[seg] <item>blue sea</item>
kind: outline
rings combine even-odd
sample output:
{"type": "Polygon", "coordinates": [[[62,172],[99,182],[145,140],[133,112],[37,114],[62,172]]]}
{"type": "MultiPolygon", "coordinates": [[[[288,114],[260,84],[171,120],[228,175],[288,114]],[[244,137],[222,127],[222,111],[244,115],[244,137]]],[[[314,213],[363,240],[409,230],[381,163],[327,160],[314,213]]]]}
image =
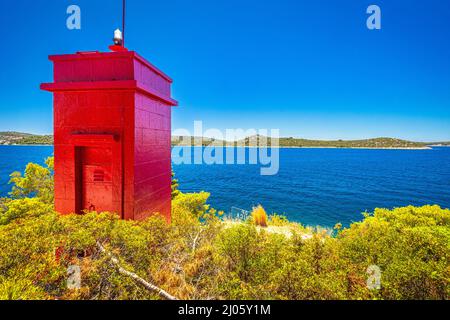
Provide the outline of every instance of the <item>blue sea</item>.
{"type": "MultiPolygon", "coordinates": [[[[259,165],[174,165],[173,168],[179,181],[181,190],[187,192],[206,191],[211,193],[210,204],[215,208],[228,212],[234,207],[249,210],[257,204],[263,205],[267,211],[286,215],[291,220],[310,225],[319,225],[331,227],[340,222],[346,225],[362,219],[362,212],[371,212],[375,207],[391,208],[409,205],[437,204],[446,208],[450,208],[450,148],[437,147],[430,150],[378,150],[356,149],[280,149],[280,165],[279,174],[272,176],[261,176],[259,165]]],[[[10,188],[8,182],[10,173],[17,170],[22,171],[28,162],[43,163],[44,159],[53,153],[53,147],[0,146],[0,196],[6,196],[10,188]]]]}

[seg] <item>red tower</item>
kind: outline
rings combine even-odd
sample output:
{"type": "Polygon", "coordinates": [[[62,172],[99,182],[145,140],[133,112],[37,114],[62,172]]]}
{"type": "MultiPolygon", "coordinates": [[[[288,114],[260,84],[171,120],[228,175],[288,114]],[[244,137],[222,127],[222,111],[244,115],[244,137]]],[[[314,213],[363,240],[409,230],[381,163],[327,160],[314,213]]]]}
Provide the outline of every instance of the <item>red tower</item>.
{"type": "Polygon", "coordinates": [[[41,89],[54,93],[55,209],[62,214],[81,213],[86,210],[101,212],[106,211],[118,213],[124,219],[141,220],[155,213],[160,213],[170,221],[171,205],[171,107],[178,104],[171,97],[171,79],[136,53],[131,51],[105,53],[95,52],[82,52],[75,54],[49,56],[50,60],[54,63],[54,83],[41,84],[41,89]]]}

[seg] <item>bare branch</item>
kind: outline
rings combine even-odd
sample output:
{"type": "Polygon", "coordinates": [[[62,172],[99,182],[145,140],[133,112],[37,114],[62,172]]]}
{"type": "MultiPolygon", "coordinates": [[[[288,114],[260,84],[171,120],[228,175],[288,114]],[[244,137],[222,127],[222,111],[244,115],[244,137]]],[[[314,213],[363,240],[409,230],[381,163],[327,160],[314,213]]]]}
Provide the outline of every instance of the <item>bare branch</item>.
{"type": "Polygon", "coordinates": [[[192,252],[195,252],[197,244],[197,242],[201,234],[204,230],[205,229],[200,229],[199,231],[193,240],[192,248],[192,252]]]}
{"type": "Polygon", "coordinates": [[[121,266],[119,260],[112,255],[111,253],[107,252],[105,248],[97,241],[97,246],[101,252],[109,257],[111,262],[118,271],[121,274],[131,278],[138,283],[148,290],[156,293],[163,298],[170,300],[178,300],[177,298],[171,295],[162,289],[148,282],[136,274],[125,269],[121,266]]]}

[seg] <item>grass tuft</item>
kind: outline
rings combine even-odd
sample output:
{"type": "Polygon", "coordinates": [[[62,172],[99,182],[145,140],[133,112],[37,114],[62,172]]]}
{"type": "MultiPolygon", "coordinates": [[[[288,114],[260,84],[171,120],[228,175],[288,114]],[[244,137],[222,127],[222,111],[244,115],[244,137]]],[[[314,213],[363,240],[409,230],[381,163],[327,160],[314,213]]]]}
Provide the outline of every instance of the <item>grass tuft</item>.
{"type": "Polygon", "coordinates": [[[253,223],[257,226],[263,227],[267,227],[268,225],[268,217],[266,212],[264,208],[260,205],[256,206],[258,207],[253,208],[251,215],[253,223]]]}

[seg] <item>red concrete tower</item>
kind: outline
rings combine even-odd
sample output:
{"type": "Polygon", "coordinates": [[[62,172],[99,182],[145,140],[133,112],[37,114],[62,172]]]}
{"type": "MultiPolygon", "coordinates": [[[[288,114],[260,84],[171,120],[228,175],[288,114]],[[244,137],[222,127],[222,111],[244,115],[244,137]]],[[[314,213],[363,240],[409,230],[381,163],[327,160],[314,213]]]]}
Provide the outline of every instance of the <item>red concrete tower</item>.
{"type": "Polygon", "coordinates": [[[131,51],[105,53],[93,52],[50,56],[50,60],[54,63],[54,83],[41,84],[41,89],[54,92],[55,208],[62,214],[81,213],[85,210],[115,212],[125,219],[141,220],[154,213],[160,213],[170,221],[171,205],[171,107],[178,104],[171,97],[171,79],[136,53],[131,51]]]}

